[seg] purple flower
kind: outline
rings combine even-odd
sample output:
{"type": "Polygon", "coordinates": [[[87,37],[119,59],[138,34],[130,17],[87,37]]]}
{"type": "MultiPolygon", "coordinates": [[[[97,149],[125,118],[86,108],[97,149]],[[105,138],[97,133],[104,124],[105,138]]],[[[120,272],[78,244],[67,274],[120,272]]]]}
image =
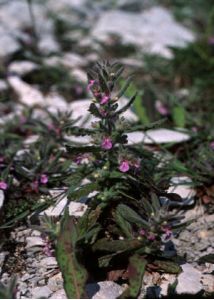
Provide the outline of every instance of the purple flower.
{"type": "Polygon", "coordinates": [[[172,231],[170,227],[168,226],[164,226],[163,228],[162,226],[162,230],[164,233],[164,238],[165,240],[169,239],[172,235],[172,231]]]}
{"type": "Polygon", "coordinates": [[[159,100],[158,99],[155,103],[155,107],[156,109],[161,115],[166,116],[170,113],[169,112],[168,108],[159,100]]]}
{"type": "Polygon", "coordinates": [[[90,158],[90,155],[86,153],[85,154],[81,154],[76,156],[74,160],[74,162],[78,165],[80,165],[82,163],[88,163],[90,158]]]}
{"type": "Polygon", "coordinates": [[[213,140],[210,144],[210,147],[213,151],[214,149],[214,142],[213,140]]]}
{"type": "Polygon", "coordinates": [[[110,97],[106,95],[102,97],[100,104],[103,105],[107,103],[108,103],[108,102],[110,98],[110,97]]]}
{"type": "Polygon", "coordinates": [[[145,236],[146,232],[144,229],[141,229],[139,232],[139,233],[141,236],[145,236]]]}
{"type": "Polygon", "coordinates": [[[36,180],[31,183],[31,188],[36,192],[38,192],[39,183],[38,180],[36,180]]]}
{"type": "Polygon", "coordinates": [[[48,176],[46,174],[42,174],[40,178],[40,183],[45,184],[48,182],[48,176]]]}
{"type": "Polygon", "coordinates": [[[88,83],[87,90],[89,91],[94,84],[95,84],[95,80],[89,80],[89,85],[88,83]]]}
{"type": "Polygon", "coordinates": [[[8,186],[8,184],[4,181],[0,181],[0,189],[3,190],[7,190],[8,186]]]}
{"type": "Polygon", "coordinates": [[[110,150],[112,147],[113,146],[112,141],[110,137],[106,137],[102,140],[101,147],[106,150],[110,150]]]}
{"type": "Polygon", "coordinates": [[[119,166],[119,170],[124,173],[128,171],[130,168],[129,161],[125,160],[124,160],[122,161],[121,161],[119,166]]]}
{"type": "Polygon", "coordinates": [[[214,36],[212,36],[208,38],[208,44],[210,45],[214,45],[214,36]]]}
{"type": "Polygon", "coordinates": [[[156,237],[155,236],[153,233],[149,233],[149,235],[147,237],[148,240],[153,241],[154,241],[156,237]]]}
{"type": "Polygon", "coordinates": [[[0,163],[3,163],[4,161],[4,157],[2,156],[0,156],[0,163]]]}
{"type": "Polygon", "coordinates": [[[107,112],[103,109],[101,108],[99,111],[102,116],[102,117],[106,117],[107,116],[107,112]]]}

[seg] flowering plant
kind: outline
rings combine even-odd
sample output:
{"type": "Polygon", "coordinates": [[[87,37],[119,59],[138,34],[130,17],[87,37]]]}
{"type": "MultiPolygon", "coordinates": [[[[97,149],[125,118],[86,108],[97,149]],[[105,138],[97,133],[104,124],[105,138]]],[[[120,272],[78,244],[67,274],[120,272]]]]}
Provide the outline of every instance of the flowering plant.
{"type": "Polygon", "coordinates": [[[120,98],[124,95],[131,81],[130,77],[119,92],[115,88],[124,68],[115,63],[104,62],[103,64],[98,63],[95,68],[88,73],[89,80],[88,89],[93,94],[93,99],[90,105],[89,110],[96,120],[92,124],[92,128],[79,128],[76,134],[89,135],[91,139],[91,144],[74,147],[67,144],[67,149],[77,167],[72,168],[71,173],[67,181],[69,188],[67,194],[69,201],[80,200],[85,200],[88,206],[86,213],[78,219],[69,216],[66,210],[61,225],[61,230],[57,240],[56,253],[59,264],[63,274],[65,289],[69,298],[79,298],[84,297],[85,293],[84,287],[89,274],[94,280],[102,278],[109,279],[113,277],[115,281],[126,280],[129,284],[129,288],[124,292],[123,297],[136,297],[139,293],[144,272],[147,267],[176,273],[180,271],[180,267],[168,259],[163,250],[164,245],[178,226],[180,226],[179,221],[175,216],[175,210],[170,211],[170,207],[181,200],[178,195],[166,193],[167,186],[155,181],[155,175],[159,167],[157,159],[141,145],[129,145],[127,133],[133,131],[139,127],[126,120],[122,114],[134,103],[136,94],[121,108],[118,103],[120,98]]]}

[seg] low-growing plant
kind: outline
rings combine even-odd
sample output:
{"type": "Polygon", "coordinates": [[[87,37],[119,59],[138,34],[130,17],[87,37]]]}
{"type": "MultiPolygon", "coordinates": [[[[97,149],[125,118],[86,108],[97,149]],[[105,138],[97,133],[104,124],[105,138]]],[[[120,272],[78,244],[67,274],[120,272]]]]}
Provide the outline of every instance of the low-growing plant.
{"type": "Polygon", "coordinates": [[[180,267],[164,253],[164,245],[174,231],[181,227],[180,218],[176,217],[176,210],[171,210],[171,200],[181,202],[179,195],[167,193],[167,183],[155,182],[155,175],[159,168],[158,161],[151,152],[147,151],[143,145],[129,145],[127,133],[140,128],[124,118],[123,114],[133,103],[137,94],[133,94],[127,104],[119,108],[118,102],[130,85],[130,79],[127,80],[121,90],[117,91],[117,85],[124,68],[116,63],[98,63],[88,74],[89,81],[88,88],[94,95],[89,110],[95,118],[91,128],[78,130],[83,135],[91,136],[91,144],[77,147],[66,145],[67,150],[76,163],[67,181],[68,189],[67,193],[68,201],[77,201],[85,199],[88,206],[86,213],[78,219],[68,215],[68,210],[65,211],[56,245],[56,255],[64,280],[64,285],[68,298],[85,298],[85,285],[87,281],[111,278],[119,282],[124,281],[129,283],[129,287],[125,291],[121,297],[134,298],[139,294],[145,270],[152,269],[174,273],[180,273],[180,267]]]}

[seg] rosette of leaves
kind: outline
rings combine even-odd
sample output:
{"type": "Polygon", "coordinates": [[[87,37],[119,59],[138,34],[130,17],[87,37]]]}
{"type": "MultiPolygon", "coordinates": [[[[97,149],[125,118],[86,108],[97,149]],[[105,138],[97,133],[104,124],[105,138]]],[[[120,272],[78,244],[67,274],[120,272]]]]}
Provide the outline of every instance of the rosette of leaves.
{"type": "Polygon", "coordinates": [[[57,239],[56,254],[64,279],[64,285],[68,298],[85,298],[85,284],[88,278],[95,280],[111,279],[129,282],[129,287],[121,297],[136,298],[142,285],[142,278],[147,267],[163,272],[176,273],[180,272],[180,268],[174,261],[167,258],[162,250],[166,238],[170,235],[172,230],[177,230],[180,225],[180,218],[176,217],[176,211],[169,211],[171,201],[176,202],[182,201],[177,194],[169,194],[165,191],[168,185],[154,182],[155,175],[158,170],[158,161],[154,158],[152,153],[145,150],[143,146],[128,146],[126,133],[140,128],[124,119],[123,114],[134,102],[136,94],[120,109],[117,102],[125,93],[131,81],[129,77],[121,90],[117,91],[116,86],[124,68],[115,63],[104,62],[103,64],[98,63],[95,68],[88,73],[89,81],[89,87],[94,97],[89,108],[90,113],[97,118],[97,122],[92,124],[92,128],[79,128],[79,132],[83,135],[90,135],[92,141],[90,145],[84,145],[77,147],[67,145],[68,154],[76,160],[77,164],[67,182],[69,188],[67,194],[69,201],[87,199],[88,208],[85,214],[78,219],[69,216],[67,210],[61,224],[61,230],[57,239]],[[84,163],[86,157],[88,162],[84,163]]]}

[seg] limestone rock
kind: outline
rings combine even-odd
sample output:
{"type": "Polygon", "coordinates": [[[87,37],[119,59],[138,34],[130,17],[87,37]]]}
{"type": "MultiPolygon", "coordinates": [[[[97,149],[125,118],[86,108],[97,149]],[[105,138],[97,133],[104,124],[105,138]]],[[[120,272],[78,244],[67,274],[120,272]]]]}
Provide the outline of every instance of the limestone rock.
{"type": "Polygon", "coordinates": [[[86,287],[87,295],[88,293],[89,298],[96,299],[115,299],[119,296],[121,295],[124,290],[125,289],[121,286],[111,281],[103,281],[101,282],[88,284],[86,287]]]}
{"type": "Polygon", "coordinates": [[[194,36],[192,32],[180,24],[176,22],[171,13],[166,9],[160,6],[156,6],[141,13],[134,13],[117,10],[108,11],[102,14],[95,25],[92,31],[92,38],[106,42],[107,42],[110,34],[119,35],[125,44],[132,44],[139,47],[140,50],[161,55],[167,57],[171,57],[171,53],[167,46],[172,46],[183,47],[185,44],[194,40],[194,36]]]}
{"type": "Polygon", "coordinates": [[[43,286],[41,287],[36,287],[32,289],[32,298],[39,299],[46,299],[50,297],[52,293],[52,291],[47,287],[49,286],[43,286]]]}
{"type": "Polygon", "coordinates": [[[138,131],[139,132],[128,133],[128,138],[129,144],[141,143],[142,142],[146,144],[153,144],[172,143],[177,143],[184,142],[190,139],[190,137],[188,134],[173,130],[166,129],[162,128],[159,129],[149,130],[145,133],[138,131]]]}
{"type": "Polygon", "coordinates": [[[179,274],[178,279],[177,277],[178,283],[176,289],[177,294],[181,295],[184,294],[188,294],[193,295],[197,294],[203,290],[203,287],[200,280],[201,280],[201,272],[197,270],[191,265],[187,263],[181,266],[183,271],[183,272],[179,274]]]}

